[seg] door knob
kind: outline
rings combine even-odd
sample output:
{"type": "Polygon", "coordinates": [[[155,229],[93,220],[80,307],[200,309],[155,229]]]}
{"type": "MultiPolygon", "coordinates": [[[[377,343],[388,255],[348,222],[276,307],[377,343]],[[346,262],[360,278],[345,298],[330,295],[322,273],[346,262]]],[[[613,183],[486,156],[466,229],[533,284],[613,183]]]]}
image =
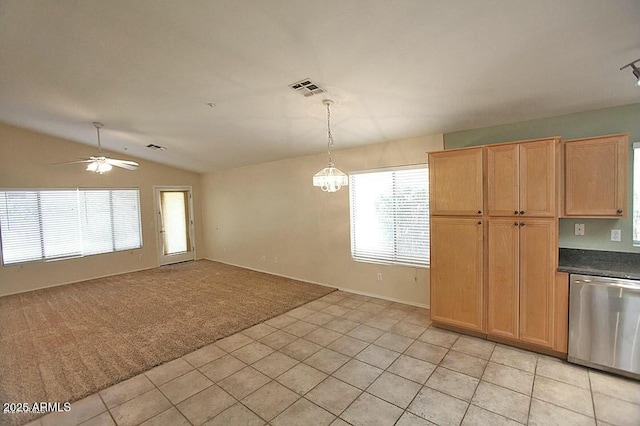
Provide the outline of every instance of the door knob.
{"type": "Polygon", "coordinates": [[[525,226],[526,224],[524,222],[520,222],[520,226],[525,226]]]}
{"type": "Polygon", "coordinates": [[[520,213],[520,215],[524,215],[525,213],[526,212],[522,210],[518,213],[520,213]]]}
{"type": "Polygon", "coordinates": [[[623,212],[623,210],[622,209],[618,209],[617,212],[617,214],[622,214],[623,212]]]}
{"type": "Polygon", "coordinates": [[[483,223],[480,221],[478,221],[477,224],[480,225],[483,223]]]}
{"type": "Polygon", "coordinates": [[[518,221],[514,222],[514,226],[518,226],[520,224],[517,222],[518,221]]]}
{"type": "Polygon", "coordinates": [[[481,214],[482,212],[483,211],[479,210],[478,209],[477,214],[481,214]]]}
{"type": "Polygon", "coordinates": [[[519,212],[516,210],[514,212],[515,215],[518,215],[519,212]]]}

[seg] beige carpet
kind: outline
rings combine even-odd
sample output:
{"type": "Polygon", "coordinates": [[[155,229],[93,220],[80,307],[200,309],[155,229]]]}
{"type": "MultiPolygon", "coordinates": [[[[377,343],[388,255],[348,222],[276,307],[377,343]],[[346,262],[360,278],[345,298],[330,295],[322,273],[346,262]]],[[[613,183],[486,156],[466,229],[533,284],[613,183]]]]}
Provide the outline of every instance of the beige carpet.
{"type": "Polygon", "coordinates": [[[74,401],[167,361],[177,358],[198,348],[329,293],[334,289],[252,271],[206,260],[202,260],[9,296],[0,297],[0,402],[74,401]]]}

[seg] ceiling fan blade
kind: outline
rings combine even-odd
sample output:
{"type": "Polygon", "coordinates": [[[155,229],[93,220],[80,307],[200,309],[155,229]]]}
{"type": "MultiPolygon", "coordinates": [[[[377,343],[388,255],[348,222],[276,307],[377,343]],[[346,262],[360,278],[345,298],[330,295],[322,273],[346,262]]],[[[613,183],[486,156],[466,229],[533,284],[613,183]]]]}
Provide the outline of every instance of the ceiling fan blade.
{"type": "Polygon", "coordinates": [[[73,161],[61,162],[56,163],[52,163],[52,165],[63,165],[70,164],[85,163],[89,163],[95,161],[94,159],[90,158],[86,159],[82,159],[73,161]]]}
{"type": "Polygon", "coordinates": [[[120,160],[116,159],[106,158],[105,161],[110,165],[122,168],[129,170],[136,170],[139,166],[139,164],[135,162],[126,160],[120,160]]]}

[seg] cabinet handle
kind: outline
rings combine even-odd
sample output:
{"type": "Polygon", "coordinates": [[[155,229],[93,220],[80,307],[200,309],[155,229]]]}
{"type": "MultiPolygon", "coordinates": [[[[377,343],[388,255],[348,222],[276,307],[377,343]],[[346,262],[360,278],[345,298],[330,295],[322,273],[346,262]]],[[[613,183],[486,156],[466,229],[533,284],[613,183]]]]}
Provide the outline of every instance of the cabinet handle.
{"type": "Polygon", "coordinates": [[[480,221],[478,221],[477,224],[480,225],[483,223],[480,221]]]}
{"type": "Polygon", "coordinates": [[[478,209],[477,214],[481,214],[482,212],[483,211],[479,210],[478,209]]]}
{"type": "Polygon", "coordinates": [[[617,212],[617,214],[622,214],[623,212],[623,210],[622,209],[618,209],[617,212]]]}
{"type": "Polygon", "coordinates": [[[526,225],[524,222],[520,222],[520,226],[522,226],[522,227],[526,225]]]}
{"type": "Polygon", "coordinates": [[[518,221],[514,222],[514,226],[518,226],[520,224],[517,222],[518,221]]]}
{"type": "Polygon", "coordinates": [[[525,213],[526,212],[522,210],[518,213],[520,213],[520,215],[524,215],[525,213]]]}
{"type": "Polygon", "coordinates": [[[518,215],[519,212],[516,210],[514,212],[515,215],[518,215]]]}

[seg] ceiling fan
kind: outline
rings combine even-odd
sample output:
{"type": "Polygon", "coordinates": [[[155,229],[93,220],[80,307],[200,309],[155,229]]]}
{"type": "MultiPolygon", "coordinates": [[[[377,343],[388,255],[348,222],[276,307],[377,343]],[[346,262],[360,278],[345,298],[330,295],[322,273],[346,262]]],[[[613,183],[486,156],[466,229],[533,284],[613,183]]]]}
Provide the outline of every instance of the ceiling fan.
{"type": "Polygon", "coordinates": [[[113,166],[123,168],[129,170],[136,170],[139,165],[137,162],[132,161],[115,159],[106,157],[102,154],[101,147],[100,130],[104,125],[99,122],[92,122],[97,131],[98,154],[84,159],[56,164],[60,164],[88,163],[86,171],[94,172],[102,174],[111,170],[113,166]]]}

